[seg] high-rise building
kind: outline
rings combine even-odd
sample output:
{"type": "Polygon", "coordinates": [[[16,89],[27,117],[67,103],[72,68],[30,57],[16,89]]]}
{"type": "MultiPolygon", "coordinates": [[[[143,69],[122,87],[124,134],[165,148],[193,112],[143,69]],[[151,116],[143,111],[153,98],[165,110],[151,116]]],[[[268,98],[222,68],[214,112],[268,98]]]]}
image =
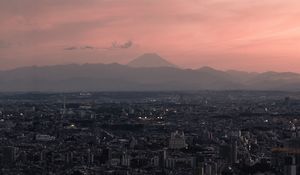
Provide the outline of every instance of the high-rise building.
{"type": "Polygon", "coordinates": [[[122,157],[121,164],[123,166],[129,167],[130,165],[130,155],[128,155],[128,154],[126,151],[122,153],[122,157]]]}
{"type": "Polygon", "coordinates": [[[171,133],[171,136],[169,144],[169,148],[172,149],[179,149],[186,148],[187,146],[186,141],[185,143],[185,139],[184,132],[180,132],[176,131],[176,132],[171,133]]]}
{"type": "Polygon", "coordinates": [[[111,159],[111,152],[109,148],[104,148],[102,151],[101,159],[101,163],[105,163],[111,159]]]}
{"type": "Polygon", "coordinates": [[[231,164],[233,164],[237,163],[237,153],[238,149],[237,144],[237,140],[233,139],[232,138],[231,143],[230,152],[231,150],[230,155],[231,164]]]}
{"type": "Polygon", "coordinates": [[[290,156],[285,158],[284,171],[284,175],[297,175],[297,170],[296,161],[294,156],[290,156]]]}
{"type": "Polygon", "coordinates": [[[1,156],[2,154],[1,160],[1,164],[4,165],[8,166],[13,164],[15,162],[16,158],[16,148],[11,146],[5,146],[1,148],[1,156]]]}
{"type": "Polygon", "coordinates": [[[161,168],[165,167],[165,163],[167,158],[167,151],[168,150],[164,149],[160,151],[159,152],[159,165],[161,168]]]}
{"type": "Polygon", "coordinates": [[[219,152],[220,156],[221,157],[227,161],[227,163],[234,164],[238,162],[238,149],[237,140],[233,139],[232,138],[229,144],[227,144],[221,145],[220,148],[219,152]]]}

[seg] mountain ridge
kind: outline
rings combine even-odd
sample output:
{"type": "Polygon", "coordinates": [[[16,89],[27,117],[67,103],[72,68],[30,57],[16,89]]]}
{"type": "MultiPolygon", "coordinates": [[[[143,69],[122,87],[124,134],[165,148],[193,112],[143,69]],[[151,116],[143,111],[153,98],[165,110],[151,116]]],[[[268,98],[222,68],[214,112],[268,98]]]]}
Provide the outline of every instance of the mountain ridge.
{"type": "Polygon", "coordinates": [[[118,63],[105,64],[101,63],[93,64],[70,64],[62,65],[32,66],[22,67],[4,71],[0,71],[0,91],[144,91],[195,90],[283,90],[296,91],[300,90],[300,74],[291,72],[278,72],[270,71],[261,73],[257,73],[233,70],[225,71],[219,70],[206,66],[196,69],[183,69],[166,60],[155,53],[146,53],[133,60],[126,65],[122,65],[118,63]]]}
{"type": "Polygon", "coordinates": [[[122,65],[117,63],[107,64],[74,64],[46,66],[39,66],[23,67],[11,70],[0,72],[0,91],[148,91],[191,90],[279,90],[296,91],[300,90],[300,74],[294,73],[279,72],[251,73],[239,71],[234,72],[223,71],[207,67],[196,69],[185,69],[174,67],[131,67],[127,65],[122,65]]]}

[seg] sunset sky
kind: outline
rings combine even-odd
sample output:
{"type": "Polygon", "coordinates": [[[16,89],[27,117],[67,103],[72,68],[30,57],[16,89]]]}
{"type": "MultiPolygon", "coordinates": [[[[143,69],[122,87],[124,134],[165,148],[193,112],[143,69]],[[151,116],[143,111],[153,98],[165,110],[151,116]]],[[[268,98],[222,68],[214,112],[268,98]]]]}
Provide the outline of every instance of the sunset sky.
{"type": "Polygon", "coordinates": [[[233,69],[249,71],[289,71],[300,72],[300,0],[294,0],[0,0],[0,69],[9,69],[21,66],[36,65],[45,65],[79,63],[110,63],[114,62],[125,63],[146,52],[155,52],[173,63],[185,68],[198,68],[204,66],[209,66],[224,70],[233,69]]]}

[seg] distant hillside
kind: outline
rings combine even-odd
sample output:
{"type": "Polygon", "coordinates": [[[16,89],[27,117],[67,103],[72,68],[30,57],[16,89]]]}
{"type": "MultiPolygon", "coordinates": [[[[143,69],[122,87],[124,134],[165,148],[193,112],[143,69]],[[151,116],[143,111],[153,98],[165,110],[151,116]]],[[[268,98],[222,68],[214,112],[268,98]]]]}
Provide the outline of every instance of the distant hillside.
{"type": "Polygon", "coordinates": [[[62,65],[38,67],[24,67],[6,71],[0,71],[0,91],[158,91],[181,90],[279,90],[300,91],[300,75],[295,73],[280,73],[276,72],[254,73],[250,73],[238,71],[222,71],[207,67],[194,70],[190,69],[182,69],[171,66],[157,66],[157,64],[153,67],[132,67],[127,65],[113,64],[85,64],[83,65],[72,64],[68,65],[62,65]]]}

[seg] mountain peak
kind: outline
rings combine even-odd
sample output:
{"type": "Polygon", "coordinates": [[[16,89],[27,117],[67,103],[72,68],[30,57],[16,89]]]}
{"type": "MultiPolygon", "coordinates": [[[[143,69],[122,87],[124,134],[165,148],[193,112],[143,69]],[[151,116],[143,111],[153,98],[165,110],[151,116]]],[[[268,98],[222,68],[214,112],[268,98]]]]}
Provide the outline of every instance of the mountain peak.
{"type": "Polygon", "coordinates": [[[217,70],[211,67],[207,66],[204,66],[200,68],[199,67],[198,71],[220,71],[218,70],[217,70]]]}
{"type": "Polygon", "coordinates": [[[177,66],[169,62],[160,56],[156,53],[146,53],[140,56],[128,63],[128,66],[135,67],[177,67],[177,66]]]}

